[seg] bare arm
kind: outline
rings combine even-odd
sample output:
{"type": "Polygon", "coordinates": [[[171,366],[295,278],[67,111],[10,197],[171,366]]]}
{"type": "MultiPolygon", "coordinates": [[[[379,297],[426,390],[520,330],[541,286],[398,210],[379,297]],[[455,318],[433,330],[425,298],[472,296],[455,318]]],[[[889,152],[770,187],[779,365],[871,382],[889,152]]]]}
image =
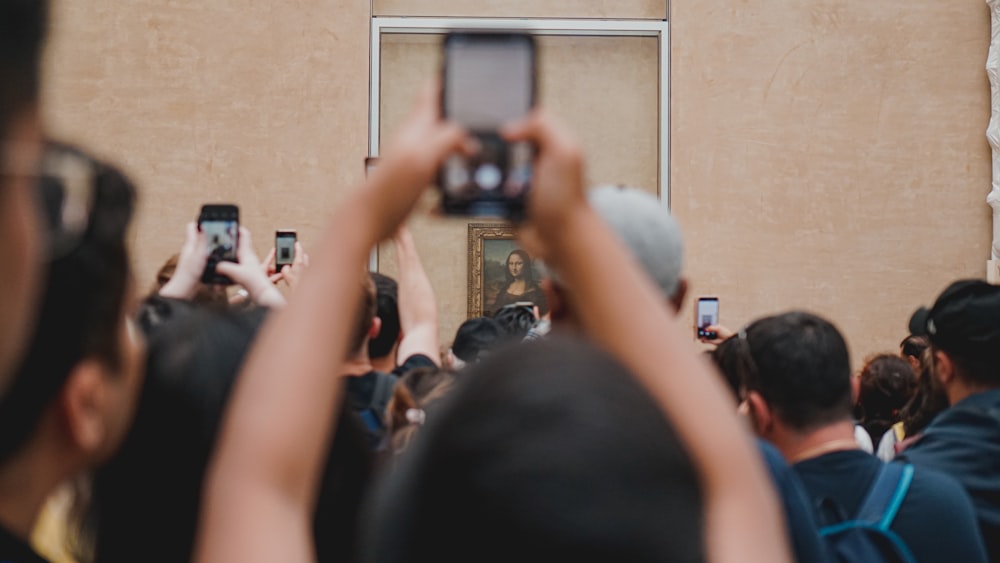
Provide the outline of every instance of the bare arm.
{"type": "Polygon", "coordinates": [[[790,562],[790,554],[776,497],[760,458],[753,449],[753,439],[738,420],[721,382],[698,356],[686,328],[680,324],[634,259],[586,202],[583,189],[582,158],[577,144],[540,112],[508,132],[512,138],[533,139],[540,151],[530,209],[531,222],[522,232],[522,243],[533,249],[560,274],[575,310],[590,337],[622,361],[658,402],[683,441],[701,475],[706,499],[706,535],[709,560],[716,562],[790,562]]]}
{"type": "Polygon", "coordinates": [[[359,305],[365,264],[370,248],[396,231],[445,156],[460,147],[465,134],[456,126],[446,124],[439,119],[434,89],[428,89],[364,189],[356,190],[335,213],[313,256],[309,277],[305,275],[287,306],[267,320],[235,387],[208,477],[195,560],[206,562],[301,562],[313,560],[311,514],[322,464],[342,392],[342,381],[333,375],[346,356],[355,310],[359,305]]]}
{"type": "Polygon", "coordinates": [[[438,312],[435,293],[421,262],[411,235],[407,229],[403,227],[394,238],[394,246],[399,266],[398,295],[400,324],[403,337],[399,346],[397,357],[400,363],[415,354],[423,354],[439,364],[438,312]]]}

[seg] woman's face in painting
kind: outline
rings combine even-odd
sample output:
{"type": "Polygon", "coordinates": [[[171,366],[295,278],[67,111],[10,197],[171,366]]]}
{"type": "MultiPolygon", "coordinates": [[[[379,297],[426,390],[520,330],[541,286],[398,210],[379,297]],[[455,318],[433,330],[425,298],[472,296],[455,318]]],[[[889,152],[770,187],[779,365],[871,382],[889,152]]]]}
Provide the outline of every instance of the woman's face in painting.
{"type": "Polygon", "coordinates": [[[507,262],[508,273],[515,279],[519,279],[523,277],[525,264],[521,255],[516,253],[509,256],[507,262]]]}

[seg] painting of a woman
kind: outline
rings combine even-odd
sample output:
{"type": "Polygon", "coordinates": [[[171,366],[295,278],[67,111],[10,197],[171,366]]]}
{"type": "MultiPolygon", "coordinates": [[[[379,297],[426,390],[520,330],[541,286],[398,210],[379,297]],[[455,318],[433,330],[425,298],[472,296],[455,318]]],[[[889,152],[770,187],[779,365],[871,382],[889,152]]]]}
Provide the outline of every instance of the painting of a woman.
{"type": "Polygon", "coordinates": [[[535,276],[533,263],[529,254],[521,249],[515,249],[508,254],[505,264],[504,272],[505,272],[504,280],[498,284],[496,295],[486,308],[485,314],[491,315],[504,306],[520,302],[531,302],[538,306],[542,314],[546,314],[547,308],[544,294],[535,276]]]}

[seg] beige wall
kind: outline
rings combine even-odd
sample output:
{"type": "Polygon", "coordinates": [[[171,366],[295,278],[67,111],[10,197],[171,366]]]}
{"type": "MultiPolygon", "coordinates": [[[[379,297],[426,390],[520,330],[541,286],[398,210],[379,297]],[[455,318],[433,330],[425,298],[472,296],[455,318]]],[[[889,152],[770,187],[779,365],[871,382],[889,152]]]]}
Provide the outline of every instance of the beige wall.
{"type": "MultiPolygon", "coordinates": [[[[983,69],[990,27],[986,5],[922,0],[900,5],[859,0],[807,3],[790,0],[763,0],[752,5],[732,0],[674,0],[671,7],[671,200],[688,238],[688,270],[695,293],[720,296],[724,321],[735,326],[764,313],[800,306],[830,315],[850,335],[856,358],[895,345],[903,335],[906,317],[915,305],[928,301],[953,277],[982,275],[989,244],[989,153],[983,134],[988,117],[988,86],[983,69]]],[[[257,249],[264,252],[275,227],[297,227],[307,244],[342,194],[360,179],[367,140],[368,2],[228,0],[172,1],[56,0],[56,19],[48,66],[47,113],[53,130],[120,160],[144,188],[136,234],[139,281],[148,284],[157,265],[179,246],[182,222],[192,219],[202,201],[235,201],[243,207],[244,222],[258,234],[257,249]]],[[[379,14],[658,18],[667,3],[641,0],[610,2],[470,2],[463,0],[375,1],[379,14]]],[[[420,243],[431,271],[461,270],[460,274],[437,283],[446,316],[465,309],[465,252],[438,256],[433,249],[451,241],[448,225],[434,225],[420,243]]],[[[580,124],[585,139],[600,134],[596,128],[580,124]]]]}
{"type": "Polygon", "coordinates": [[[853,0],[817,3],[792,0],[768,0],[751,8],[730,0],[674,0],[672,18],[672,206],[687,235],[688,269],[696,293],[720,296],[723,320],[736,326],[759,315],[791,308],[808,308],[830,316],[848,334],[855,358],[897,346],[915,305],[929,302],[949,281],[961,276],[983,277],[991,239],[990,212],[984,201],[990,186],[989,150],[983,134],[989,117],[989,91],[984,66],[990,36],[986,4],[921,0],[904,4],[853,0]]]}
{"type": "Polygon", "coordinates": [[[272,246],[275,228],[296,227],[306,243],[315,237],[328,212],[349,188],[362,180],[367,146],[368,44],[369,3],[304,0],[292,3],[266,0],[54,0],[55,18],[49,52],[45,102],[51,130],[120,161],[141,187],[140,206],[135,232],[136,270],[141,287],[147,288],[160,264],[183,244],[184,223],[195,219],[202,202],[234,202],[241,206],[241,220],[256,234],[255,246],[262,255],[272,246]]]}

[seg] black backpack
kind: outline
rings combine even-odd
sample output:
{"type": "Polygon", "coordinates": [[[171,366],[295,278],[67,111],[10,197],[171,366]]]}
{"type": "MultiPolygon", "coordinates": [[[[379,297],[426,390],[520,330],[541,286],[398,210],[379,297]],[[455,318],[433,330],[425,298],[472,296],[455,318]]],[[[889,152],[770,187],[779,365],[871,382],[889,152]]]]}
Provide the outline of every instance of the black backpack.
{"type": "MultiPolygon", "coordinates": [[[[917,563],[916,559],[907,545],[890,527],[908,491],[913,478],[914,468],[911,464],[889,463],[883,465],[860,508],[854,517],[821,528],[820,533],[835,561],[842,563],[875,563],[882,562],[905,563],[917,563]]],[[[824,498],[817,503],[821,507],[827,504],[837,505],[832,499],[824,498]]]]}

